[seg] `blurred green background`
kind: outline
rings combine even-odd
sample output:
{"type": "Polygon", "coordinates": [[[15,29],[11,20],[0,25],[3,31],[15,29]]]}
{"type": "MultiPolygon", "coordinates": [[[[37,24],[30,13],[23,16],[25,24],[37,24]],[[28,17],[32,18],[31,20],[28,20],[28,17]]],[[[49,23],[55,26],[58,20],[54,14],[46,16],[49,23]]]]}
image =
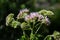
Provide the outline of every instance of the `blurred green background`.
{"type": "Polygon", "coordinates": [[[51,23],[52,22],[49,28],[50,33],[48,34],[52,34],[54,30],[60,31],[60,0],[0,0],[0,40],[15,40],[21,36],[22,34],[22,33],[21,29],[17,28],[18,29],[9,28],[11,27],[6,28],[5,21],[6,16],[11,13],[14,13],[15,14],[15,18],[19,12],[20,9],[28,8],[31,12],[34,11],[39,11],[43,9],[50,10],[54,12],[55,14],[53,17],[52,15],[53,19],[51,19],[51,23]]]}

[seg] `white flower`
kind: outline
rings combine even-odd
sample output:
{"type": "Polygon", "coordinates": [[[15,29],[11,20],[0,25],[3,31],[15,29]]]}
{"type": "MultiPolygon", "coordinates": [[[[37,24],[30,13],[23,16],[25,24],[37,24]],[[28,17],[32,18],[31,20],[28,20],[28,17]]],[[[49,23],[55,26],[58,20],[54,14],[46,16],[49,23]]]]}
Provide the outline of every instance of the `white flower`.
{"type": "Polygon", "coordinates": [[[25,9],[21,9],[23,10],[19,11],[24,13],[25,12],[29,12],[29,11],[26,7],[25,9]]]}

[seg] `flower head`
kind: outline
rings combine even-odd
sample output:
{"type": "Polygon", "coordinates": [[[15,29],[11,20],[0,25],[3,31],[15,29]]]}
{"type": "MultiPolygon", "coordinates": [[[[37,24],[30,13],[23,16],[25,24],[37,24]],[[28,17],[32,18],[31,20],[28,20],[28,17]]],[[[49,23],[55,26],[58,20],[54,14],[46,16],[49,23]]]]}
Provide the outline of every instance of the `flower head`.
{"type": "Polygon", "coordinates": [[[40,15],[36,12],[32,12],[31,14],[30,12],[30,17],[33,18],[38,17],[40,15]]]}
{"type": "Polygon", "coordinates": [[[25,16],[25,20],[27,21],[28,20],[35,20],[36,16],[37,18],[39,14],[37,12],[34,12],[30,13],[30,15],[25,16]]]}
{"type": "Polygon", "coordinates": [[[42,24],[43,23],[47,25],[49,25],[51,23],[48,17],[47,16],[42,20],[42,24]]]}
{"type": "Polygon", "coordinates": [[[51,23],[49,19],[50,18],[45,17],[46,23],[48,25],[51,23]]]}
{"type": "Polygon", "coordinates": [[[27,21],[31,19],[30,15],[26,15],[28,16],[25,16],[25,21],[27,21]]]}
{"type": "Polygon", "coordinates": [[[43,15],[39,15],[38,17],[38,21],[40,21],[45,18],[44,17],[43,15]]]}
{"type": "Polygon", "coordinates": [[[25,14],[26,16],[28,11],[29,13],[29,10],[27,9],[23,9],[21,10],[20,11],[18,15],[17,14],[17,19],[19,19],[25,17],[25,14]]]}

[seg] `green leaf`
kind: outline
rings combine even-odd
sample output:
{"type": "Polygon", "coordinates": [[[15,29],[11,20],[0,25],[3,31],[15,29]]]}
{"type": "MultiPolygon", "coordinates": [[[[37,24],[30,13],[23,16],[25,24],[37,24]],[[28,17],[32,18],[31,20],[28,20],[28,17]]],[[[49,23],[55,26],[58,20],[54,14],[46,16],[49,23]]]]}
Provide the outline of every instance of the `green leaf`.
{"type": "Polygon", "coordinates": [[[26,36],[24,35],[23,35],[20,40],[27,40],[26,36]]]}
{"type": "Polygon", "coordinates": [[[30,40],[34,40],[35,36],[32,32],[30,35],[30,40]]]}
{"type": "Polygon", "coordinates": [[[12,20],[11,26],[15,28],[17,28],[18,25],[20,25],[20,22],[14,20],[13,22],[12,20]]]}
{"type": "Polygon", "coordinates": [[[30,25],[25,22],[24,21],[21,25],[21,28],[24,30],[30,30],[30,25]]]}

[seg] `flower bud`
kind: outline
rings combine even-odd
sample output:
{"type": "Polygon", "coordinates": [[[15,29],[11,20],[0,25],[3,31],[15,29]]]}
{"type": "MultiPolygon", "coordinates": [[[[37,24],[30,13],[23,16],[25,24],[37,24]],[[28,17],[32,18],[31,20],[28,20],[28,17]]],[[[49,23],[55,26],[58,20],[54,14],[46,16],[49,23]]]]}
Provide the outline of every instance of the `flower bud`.
{"type": "Polygon", "coordinates": [[[43,10],[39,11],[39,14],[46,15],[47,11],[48,10],[43,10]]]}
{"type": "Polygon", "coordinates": [[[52,11],[42,10],[40,11],[39,12],[39,13],[45,16],[55,15],[54,14],[52,11]]]}
{"type": "Polygon", "coordinates": [[[30,26],[25,22],[24,21],[21,25],[22,30],[26,30],[30,29],[30,26]]]}
{"type": "Polygon", "coordinates": [[[47,15],[53,15],[55,14],[51,11],[47,11],[47,15]]]}
{"type": "Polygon", "coordinates": [[[6,23],[7,27],[14,19],[13,16],[15,15],[11,13],[12,14],[9,14],[6,18],[6,23]]]}
{"type": "Polygon", "coordinates": [[[11,24],[12,27],[17,28],[18,25],[20,25],[20,22],[13,20],[11,24]]]}

